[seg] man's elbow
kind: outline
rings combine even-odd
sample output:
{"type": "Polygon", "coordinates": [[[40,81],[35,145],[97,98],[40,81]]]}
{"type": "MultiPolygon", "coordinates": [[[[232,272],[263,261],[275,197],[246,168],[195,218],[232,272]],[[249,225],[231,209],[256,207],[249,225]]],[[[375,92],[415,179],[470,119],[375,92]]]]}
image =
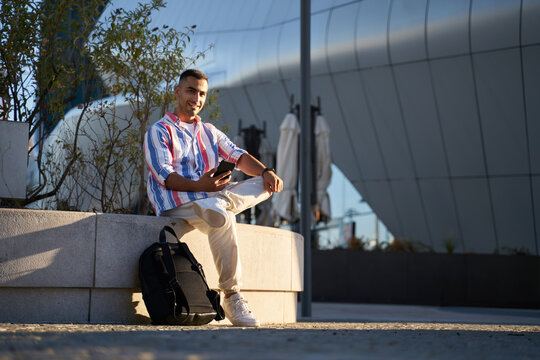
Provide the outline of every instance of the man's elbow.
{"type": "Polygon", "coordinates": [[[248,153],[247,152],[243,152],[238,158],[237,163],[236,161],[237,167],[243,166],[241,165],[244,163],[249,159],[254,159],[254,157],[248,153]]]}
{"type": "Polygon", "coordinates": [[[172,190],[173,185],[174,181],[173,178],[175,177],[171,175],[175,174],[173,173],[172,173],[168,175],[164,182],[165,187],[170,190],[172,190]]]}

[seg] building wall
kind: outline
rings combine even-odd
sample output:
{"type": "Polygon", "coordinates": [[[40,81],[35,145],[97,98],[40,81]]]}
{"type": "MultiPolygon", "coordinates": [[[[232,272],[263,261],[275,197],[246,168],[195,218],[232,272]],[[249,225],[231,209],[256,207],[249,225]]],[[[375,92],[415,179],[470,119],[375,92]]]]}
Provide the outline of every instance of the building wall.
{"type": "MultiPolygon", "coordinates": [[[[522,250],[539,256],[540,235],[540,21],[540,0],[313,0],[311,5],[312,93],[314,103],[320,96],[322,111],[331,125],[331,142],[333,161],[344,173],[395,236],[422,242],[441,252],[450,241],[458,252],[492,253],[522,250]]],[[[238,118],[244,125],[268,123],[270,143],[277,145],[281,120],[289,110],[292,94],[297,104],[300,97],[300,48],[299,1],[275,0],[209,0],[195,1],[173,1],[153,20],[158,24],[171,24],[179,28],[197,24],[189,52],[196,52],[214,45],[196,65],[208,73],[211,87],[220,88],[220,103],[225,123],[231,125],[230,135],[236,134],[238,118]]],[[[113,6],[129,6],[127,0],[113,1],[113,6]]]]}

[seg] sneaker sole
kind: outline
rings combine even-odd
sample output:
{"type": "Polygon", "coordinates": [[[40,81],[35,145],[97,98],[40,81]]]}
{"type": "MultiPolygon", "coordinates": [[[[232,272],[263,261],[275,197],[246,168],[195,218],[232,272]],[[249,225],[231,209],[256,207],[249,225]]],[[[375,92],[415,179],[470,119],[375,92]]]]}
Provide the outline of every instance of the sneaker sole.
{"type": "Polygon", "coordinates": [[[260,321],[255,322],[257,323],[251,323],[253,322],[247,323],[233,323],[233,326],[244,327],[260,327],[260,321]]]}

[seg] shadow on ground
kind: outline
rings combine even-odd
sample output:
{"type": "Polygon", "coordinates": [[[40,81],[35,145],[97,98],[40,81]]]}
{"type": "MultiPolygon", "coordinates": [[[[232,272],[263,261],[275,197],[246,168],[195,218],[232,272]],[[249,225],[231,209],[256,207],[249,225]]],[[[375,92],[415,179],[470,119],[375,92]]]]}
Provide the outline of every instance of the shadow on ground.
{"type": "Polygon", "coordinates": [[[540,352],[540,328],[535,326],[405,323],[299,323],[294,325],[249,329],[221,326],[209,326],[193,328],[111,325],[26,325],[6,324],[0,325],[0,359],[56,359],[60,358],[81,359],[242,359],[396,359],[477,359],[481,358],[500,359],[537,359],[540,352]]]}

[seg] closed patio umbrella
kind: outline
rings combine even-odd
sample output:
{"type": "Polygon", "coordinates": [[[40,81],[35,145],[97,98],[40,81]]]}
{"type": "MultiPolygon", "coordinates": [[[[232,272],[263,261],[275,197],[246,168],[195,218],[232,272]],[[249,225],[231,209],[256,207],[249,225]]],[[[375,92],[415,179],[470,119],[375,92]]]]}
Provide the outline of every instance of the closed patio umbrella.
{"type": "Polygon", "coordinates": [[[331,180],[332,174],[331,164],[330,141],[329,139],[330,129],[325,119],[321,114],[316,117],[315,129],[316,169],[316,202],[312,208],[313,211],[317,220],[327,222],[331,217],[330,199],[327,190],[331,180]]]}
{"type": "Polygon", "coordinates": [[[283,191],[274,195],[273,208],[276,214],[280,217],[290,222],[296,221],[299,217],[297,185],[298,179],[298,146],[300,127],[296,115],[289,113],[285,117],[280,127],[280,137],[277,151],[276,168],[277,174],[283,179],[283,191]]]}

